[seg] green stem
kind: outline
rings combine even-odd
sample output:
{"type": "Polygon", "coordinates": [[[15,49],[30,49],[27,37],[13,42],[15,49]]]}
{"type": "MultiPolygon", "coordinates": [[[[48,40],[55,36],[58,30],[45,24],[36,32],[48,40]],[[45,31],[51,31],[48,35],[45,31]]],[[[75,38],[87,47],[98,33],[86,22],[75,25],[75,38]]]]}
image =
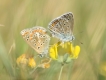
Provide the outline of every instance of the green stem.
{"type": "Polygon", "coordinates": [[[71,61],[71,63],[69,65],[68,75],[67,80],[70,80],[70,77],[72,69],[73,61],[71,61]]]}
{"type": "Polygon", "coordinates": [[[29,73],[31,75],[38,67],[37,67],[33,69],[34,70],[29,73]]]}
{"type": "Polygon", "coordinates": [[[62,64],[61,69],[59,75],[58,80],[60,80],[63,69],[63,65],[62,64]]]}

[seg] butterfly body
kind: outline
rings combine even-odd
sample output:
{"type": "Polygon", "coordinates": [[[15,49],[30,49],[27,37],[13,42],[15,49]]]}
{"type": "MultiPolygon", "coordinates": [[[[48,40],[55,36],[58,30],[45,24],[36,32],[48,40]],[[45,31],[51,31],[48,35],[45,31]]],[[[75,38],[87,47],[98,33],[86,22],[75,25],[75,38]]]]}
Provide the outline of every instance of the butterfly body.
{"type": "Polygon", "coordinates": [[[56,18],[50,22],[48,28],[52,34],[52,36],[56,37],[57,38],[61,40],[59,41],[65,42],[74,40],[74,36],[72,31],[73,31],[74,20],[73,15],[70,11],[69,13],[64,14],[59,17],[56,18]]]}
{"type": "Polygon", "coordinates": [[[49,35],[46,34],[46,29],[42,27],[36,26],[38,27],[28,28],[30,29],[25,29],[21,31],[21,34],[25,40],[40,56],[43,56],[48,53],[49,43],[50,39],[49,35]]]}

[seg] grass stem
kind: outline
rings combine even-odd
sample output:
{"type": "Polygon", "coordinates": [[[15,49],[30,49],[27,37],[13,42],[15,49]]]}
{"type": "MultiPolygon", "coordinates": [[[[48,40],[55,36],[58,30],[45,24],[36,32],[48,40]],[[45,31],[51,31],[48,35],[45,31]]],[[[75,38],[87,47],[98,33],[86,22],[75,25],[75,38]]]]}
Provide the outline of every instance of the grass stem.
{"type": "Polygon", "coordinates": [[[63,65],[62,64],[61,69],[59,75],[58,80],[60,80],[63,69],[63,65]]]}

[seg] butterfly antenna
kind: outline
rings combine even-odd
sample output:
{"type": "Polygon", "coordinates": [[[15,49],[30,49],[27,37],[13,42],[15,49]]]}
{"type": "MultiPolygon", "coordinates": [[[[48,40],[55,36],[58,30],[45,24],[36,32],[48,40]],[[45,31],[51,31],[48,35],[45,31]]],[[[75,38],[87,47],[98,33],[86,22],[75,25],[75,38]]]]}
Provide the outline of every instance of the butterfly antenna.
{"type": "MultiPolygon", "coordinates": [[[[81,31],[76,34],[74,35],[78,35],[78,33],[83,33],[85,31],[81,31]]],[[[77,41],[81,43],[79,44],[83,44],[83,43],[76,38],[77,41]]]]}
{"type": "Polygon", "coordinates": [[[83,33],[83,31],[81,31],[76,34],[73,35],[78,35],[78,33],[83,33]]]}

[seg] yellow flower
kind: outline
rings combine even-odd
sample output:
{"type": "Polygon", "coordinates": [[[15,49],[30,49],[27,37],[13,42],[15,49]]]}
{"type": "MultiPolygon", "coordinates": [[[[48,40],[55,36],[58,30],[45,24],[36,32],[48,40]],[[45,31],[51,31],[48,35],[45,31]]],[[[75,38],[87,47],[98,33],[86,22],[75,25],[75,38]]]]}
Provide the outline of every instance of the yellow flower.
{"type": "Polygon", "coordinates": [[[50,47],[49,51],[51,58],[55,59],[56,60],[58,56],[57,50],[58,44],[54,44],[54,45],[50,47]]]}
{"type": "Polygon", "coordinates": [[[25,54],[22,54],[19,58],[18,57],[16,61],[18,65],[24,68],[25,67],[29,65],[32,69],[33,68],[36,66],[36,63],[33,57],[29,55],[25,54]]]}
{"type": "Polygon", "coordinates": [[[31,68],[34,68],[36,66],[36,62],[35,62],[34,58],[29,58],[29,62],[28,63],[31,68]]]}
{"type": "Polygon", "coordinates": [[[65,48],[67,52],[68,53],[69,53],[71,58],[74,59],[78,58],[79,53],[80,51],[80,47],[78,45],[74,47],[72,43],[71,42],[67,42],[61,45],[65,45],[64,49],[65,48]]]}
{"type": "Polygon", "coordinates": [[[21,65],[26,65],[28,61],[27,57],[26,59],[26,54],[22,54],[19,58],[18,57],[16,61],[18,65],[23,64],[21,65]]]}
{"type": "MultiPolygon", "coordinates": [[[[50,57],[55,60],[62,59],[64,56],[66,52],[68,55],[69,56],[64,58],[67,58],[68,58],[68,57],[72,59],[77,59],[80,51],[80,47],[78,45],[74,47],[72,43],[70,42],[66,42],[62,43],[57,43],[53,45],[49,48],[50,57]]],[[[63,59],[63,61],[64,61],[64,60],[63,59]]]]}

